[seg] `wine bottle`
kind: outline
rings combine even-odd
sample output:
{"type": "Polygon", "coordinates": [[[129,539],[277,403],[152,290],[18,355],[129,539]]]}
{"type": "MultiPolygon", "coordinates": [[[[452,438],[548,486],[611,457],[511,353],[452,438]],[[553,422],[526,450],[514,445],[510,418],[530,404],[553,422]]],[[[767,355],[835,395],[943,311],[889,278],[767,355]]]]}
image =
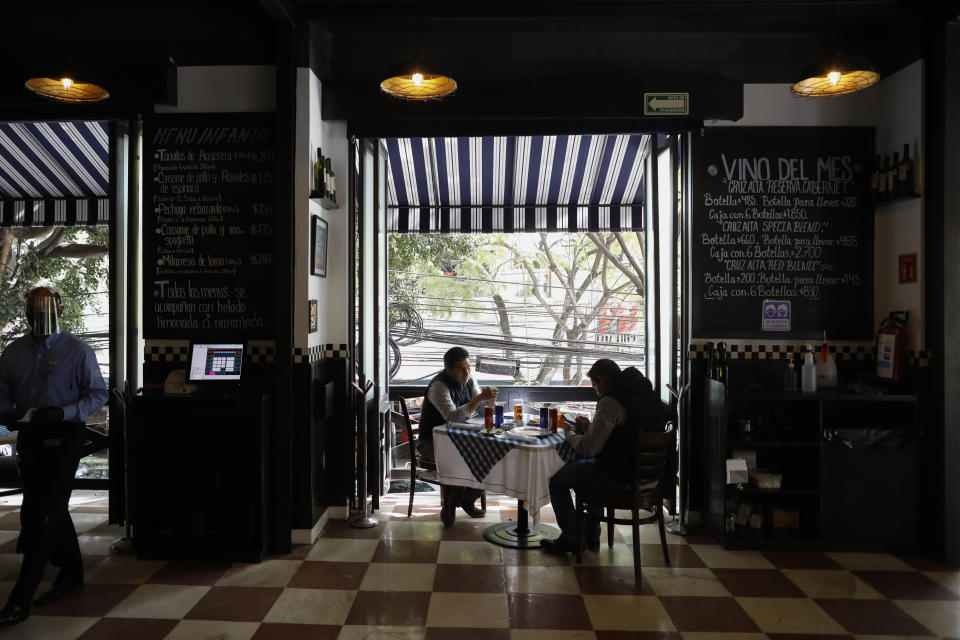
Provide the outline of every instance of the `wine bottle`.
{"type": "Polygon", "coordinates": [[[328,166],[330,177],[330,199],[335,203],[337,200],[335,173],[332,167],[332,159],[328,159],[328,166]]]}
{"type": "Polygon", "coordinates": [[[330,158],[326,158],[325,167],[325,172],[326,180],[325,178],[326,190],[326,197],[332,200],[334,191],[333,186],[333,180],[331,164],[330,158]]]}
{"type": "Polygon", "coordinates": [[[887,199],[887,164],[890,158],[885,156],[883,163],[878,165],[879,166],[878,177],[878,200],[883,201],[887,199]]]}
{"type": "Polygon", "coordinates": [[[871,195],[874,202],[879,201],[879,184],[880,166],[881,158],[879,154],[875,158],[875,164],[870,179],[871,195]]]}
{"type": "Polygon", "coordinates": [[[899,194],[900,189],[899,182],[899,167],[900,161],[899,156],[899,152],[895,151],[893,154],[893,161],[889,168],[888,189],[888,196],[891,198],[896,198],[899,194]]]}
{"type": "Polygon", "coordinates": [[[717,372],[716,379],[726,385],[728,382],[728,366],[726,362],[726,356],[725,345],[722,341],[717,344],[717,354],[716,366],[717,372]]]}
{"type": "Polygon", "coordinates": [[[922,166],[923,160],[916,144],[914,146],[914,155],[911,162],[912,166],[913,179],[912,182],[912,195],[917,196],[922,195],[922,181],[923,175],[922,166]]]}
{"type": "Polygon", "coordinates": [[[902,157],[898,167],[898,182],[900,187],[899,196],[908,196],[912,195],[913,185],[913,168],[909,153],[909,143],[905,143],[902,157]]]}
{"type": "Polygon", "coordinates": [[[706,377],[710,378],[714,378],[715,358],[716,354],[713,342],[705,342],[705,349],[707,360],[706,377]]]}
{"type": "Polygon", "coordinates": [[[319,198],[323,198],[323,183],[321,179],[322,173],[321,168],[323,165],[323,151],[317,146],[317,158],[313,164],[313,195],[319,198]]]}

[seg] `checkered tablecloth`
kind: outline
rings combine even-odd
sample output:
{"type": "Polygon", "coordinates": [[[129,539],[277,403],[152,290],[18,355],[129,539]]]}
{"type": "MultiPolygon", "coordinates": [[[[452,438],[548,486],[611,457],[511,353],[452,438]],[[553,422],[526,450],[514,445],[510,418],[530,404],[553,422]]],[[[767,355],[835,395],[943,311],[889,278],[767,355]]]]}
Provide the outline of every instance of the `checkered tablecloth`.
{"type": "Polygon", "coordinates": [[[439,478],[445,484],[482,488],[522,500],[527,511],[535,517],[540,508],[549,503],[549,480],[565,463],[579,457],[565,441],[562,434],[551,434],[534,443],[511,437],[508,433],[498,437],[490,436],[482,432],[443,425],[434,428],[434,442],[439,478]]]}

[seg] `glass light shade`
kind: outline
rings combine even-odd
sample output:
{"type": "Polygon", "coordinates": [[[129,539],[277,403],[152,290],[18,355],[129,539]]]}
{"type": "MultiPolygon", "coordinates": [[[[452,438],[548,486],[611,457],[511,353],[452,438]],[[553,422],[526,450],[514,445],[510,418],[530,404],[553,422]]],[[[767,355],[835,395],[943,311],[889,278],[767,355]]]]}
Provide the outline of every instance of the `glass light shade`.
{"type": "Polygon", "coordinates": [[[863,59],[853,58],[846,59],[838,58],[837,59],[806,69],[797,83],[792,86],[791,92],[796,95],[804,97],[827,97],[848,94],[867,88],[879,81],[880,77],[869,62],[863,59]]]}
{"type": "Polygon", "coordinates": [[[82,103],[97,102],[109,98],[109,93],[103,88],[95,84],[79,82],[67,77],[62,79],[42,78],[31,78],[25,82],[25,87],[29,90],[44,97],[63,102],[82,103]]]}
{"type": "Polygon", "coordinates": [[[382,81],[379,86],[383,92],[398,98],[409,100],[423,100],[440,99],[453,93],[457,88],[457,83],[453,78],[443,75],[437,75],[419,72],[414,72],[407,74],[396,75],[382,81]]]}

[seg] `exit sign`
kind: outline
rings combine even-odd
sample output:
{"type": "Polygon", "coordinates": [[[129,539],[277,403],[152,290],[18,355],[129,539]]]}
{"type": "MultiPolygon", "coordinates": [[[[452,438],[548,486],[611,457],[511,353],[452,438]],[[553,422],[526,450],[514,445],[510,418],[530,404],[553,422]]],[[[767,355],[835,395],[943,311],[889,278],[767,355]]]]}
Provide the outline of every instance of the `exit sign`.
{"type": "Polygon", "coordinates": [[[644,93],[644,115],[689,115],[689,93],[644,93]]]}

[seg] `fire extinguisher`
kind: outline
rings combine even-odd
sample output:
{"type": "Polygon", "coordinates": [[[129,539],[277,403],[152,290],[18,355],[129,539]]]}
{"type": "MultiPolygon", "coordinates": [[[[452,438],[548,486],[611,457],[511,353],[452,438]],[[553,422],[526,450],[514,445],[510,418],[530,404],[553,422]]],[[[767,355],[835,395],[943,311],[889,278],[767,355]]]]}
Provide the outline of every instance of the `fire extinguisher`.
{"type": "Polygon", "coordinates": [[[902,374],[904,354],[905,330],[909,315],[909,311],[892,311],[888,316],[882,320],[877,334],[875,347],[876,357],[876,375],[879,381],[899,384],[902,374]]]}

